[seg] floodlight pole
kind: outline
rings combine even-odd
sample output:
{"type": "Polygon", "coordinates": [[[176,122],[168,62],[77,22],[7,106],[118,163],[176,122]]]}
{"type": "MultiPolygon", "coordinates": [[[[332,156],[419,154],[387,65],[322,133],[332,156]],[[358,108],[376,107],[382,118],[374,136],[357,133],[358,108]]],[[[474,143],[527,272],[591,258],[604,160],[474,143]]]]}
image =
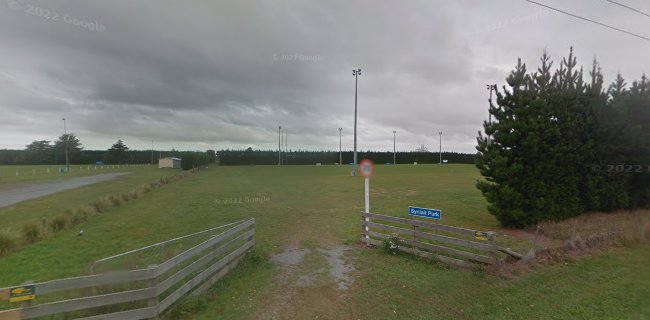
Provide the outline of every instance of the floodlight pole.
{"type": "Polygon", "coordinates": [[[358,76],[361,75],[361,70],[360,68],[356,70],[353,70],[353,76],[355,76],[355,100],[354,123],[354,152],[353,167],[351,175],[356,177],[357,165],[357,96],[358,80],[358,76]]]}
{"type": "MultiPolygon", "coordinates": [[[[491,127],[492,122],[491,121],[491,115],[492,97],[492,92],[497,90],[497,85],[495,84],[492,85],[487,85],[487,91],[488,89],[490,93],[489,102],[489,118],[488,123],[491,127]]],[[[492,143],[491,142],[491,134],[488,134],[488,144],[492,143]]]]}
{"type": "Polygon", "coordinates": [[[285,148],[285,165],[288,165],[288,157],[289,153],[288,144],[288,131],[285,127],[284,136],[285,134],[285,142],[284,146],[285,148]]]}
{"type": "Polygon", "coordinates": [[[339,165],[342,165],[342,128],[339,128],[340,143],[339,144],[339,165]]]}
{"type": "Polygon", "coordinates": [[[395,148],[396,142],[396,132],[397,131],[393,130],[394,137],[393,156],[394,154],[393,161],[393,165],[397,164],[396,163],[396,146],[395,148]]]}
{"type": "Polygon", "coordinates": [[[66,165],[66,172],[69,172],[69,154],[67,144],[68,137],[67,134],[66,119],[64,118],[62,118],[64,127],[64,137],[63,135],[64,141],[64,146],[66,165]]]}
{"type": "Polygon", "coordinates": [[[278,128],[279,137],[279,141],[278,156],[279,157],[278,166],[282,165],[281,164],[281,131],[282,127],[280,125],[278,128]]]}
{"type": "Polygon", "coordinates": [[[439,135],[439,160],[440,158],[439,163],[440,164],[442,164],[441,147],[442,132],[440,130],[439,135]]]}

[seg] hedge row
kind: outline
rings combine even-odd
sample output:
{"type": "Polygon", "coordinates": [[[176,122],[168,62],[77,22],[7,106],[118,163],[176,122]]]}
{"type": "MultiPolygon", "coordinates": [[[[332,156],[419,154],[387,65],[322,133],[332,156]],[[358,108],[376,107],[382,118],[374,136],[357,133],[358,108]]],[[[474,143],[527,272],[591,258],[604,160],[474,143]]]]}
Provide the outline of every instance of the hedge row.
{"type": "MultiPolygon", "coordinates": [[[[244,150],[221,150],[217,152],[217,157],[220,165],[278,165],[280,157],[277,150],[254,150],[250,149],[244,150]]],[[[335,164],[339,162],[339,152],[333,151],[297,151],[282,152],[282,163],[290,165],[313,165],[317,163],[326,164],[335,164]]],[[[415,162],[422,163],[437,163],[441,160],[439,153],[425,152],[396,152],[395,157],[397,164],[411,164],[415,162]]],[[[360,151],[357,155],[358,161],[365,159],[369,159],[378,164],[393,163],[393,152],[388,152],[360,151]]],[[[442,152],[442,159],[448,161],[448,163],[456,163],[471,164],[475,163],[475,155],[451,152],[442,152]]],[[[342,163],[348,164],[353,162],[353,152],[346,151],[342,153],[342,163]]]]}

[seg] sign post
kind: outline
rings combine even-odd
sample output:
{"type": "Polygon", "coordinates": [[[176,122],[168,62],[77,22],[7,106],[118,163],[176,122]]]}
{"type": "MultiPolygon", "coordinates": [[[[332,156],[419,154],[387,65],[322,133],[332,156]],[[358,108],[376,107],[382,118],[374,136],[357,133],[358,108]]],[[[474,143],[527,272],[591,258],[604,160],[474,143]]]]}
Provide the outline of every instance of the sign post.
{"type": "Polygon", "coordinates": [[[370,211],[370,207],[369,188],[369,178],[365,178],[365,198],[364,196],[365,202],[365,212],[369,213],[370,211]]]}
{"type": "MultiPolygon", "coordinates": [[[[370,195],[369,197],[370,182],[369,181],[371,176],[374,171],[374,164],[370,159],[365,159],[359,163],[359,170],[364,178],[365,190],[364,194],[365,210],[366,213],[370,213],[370,195]]],[[[366,233],[366,239],[369,240],[368,231],[369,233],[369,227],[367,225],[364,229],[366,233]]],[[[365,219],[366,223],[370,221],[367,216],[365,219]]]]}

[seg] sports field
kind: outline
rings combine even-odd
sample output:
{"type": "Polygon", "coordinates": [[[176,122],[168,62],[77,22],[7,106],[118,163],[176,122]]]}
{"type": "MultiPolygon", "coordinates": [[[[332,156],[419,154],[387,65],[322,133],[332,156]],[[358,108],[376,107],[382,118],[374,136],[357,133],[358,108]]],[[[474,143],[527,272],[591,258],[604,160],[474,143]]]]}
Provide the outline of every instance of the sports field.
{"type": "MultiPolygon", "coordinates": [[[[477,270],[459,270],[402,255],[390,255],[378,249],[366,249],[359,246],[360,212],[363,208],[363,179],[349,177],[349,166],[244,166],[239,167],[214,167],[161,187],[123,205],[112,208],[75,227],[54,234],[42,241],[26,246],[0,259],[0,287],[30,281],[39,281],[86,273],[91,262],[101,258],[188,233],[250,217],[257,220],[256,248],[253,256],[218,284],[211,294],[200,300],[188,300],[178,311],[177,317],[191,319],[385,319],[644,319],[650,317],[650,268],[650,246],[643,244],[614,249],[592,256],[536,268],[529,272],[505,278],[477,270]],[[283,254],[298,258],[283,264],[283,254]],[[85,229],[84,237],[76,236],[79,228],[85,229]]],[[[484,199],[474,185],[480,174],[472,165],[405,165],[401,166],[377,166],[371,182],[371,212],[405,217],[409,205],[443,209],[443,222],[450,225],[500,231],[496,220],[486,212],[484,199]]],[[[21,223],[32,220],[38,222],[42,216],[55,216],[67,208],[81,205],[101,196],[134,188],[143,183],[173,173],[152,168],[136,168],[133,173],[111,181],[41,198],[0,210],[0,230],[11,232],[21,223]]],[[[523,251],[530,245],[527,241],[498,232],[501,244],[523,251]]]]}

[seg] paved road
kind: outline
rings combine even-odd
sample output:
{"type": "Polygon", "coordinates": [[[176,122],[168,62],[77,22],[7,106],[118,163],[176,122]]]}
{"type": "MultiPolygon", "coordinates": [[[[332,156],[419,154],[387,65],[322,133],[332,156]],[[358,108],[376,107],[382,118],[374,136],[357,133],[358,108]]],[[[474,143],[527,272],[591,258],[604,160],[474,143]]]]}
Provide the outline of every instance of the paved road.
{"type": "Polygon", "coordinates": [[[117,173],[110,173],[81,177],[35,183],[23,184],[15,186],[9,189],[0,190],[0,208],[8,206],[24,201],[33,199],[67,190],[110,180],[122,175],[128,174],[128,172],[119,172],[117,173]]]}

